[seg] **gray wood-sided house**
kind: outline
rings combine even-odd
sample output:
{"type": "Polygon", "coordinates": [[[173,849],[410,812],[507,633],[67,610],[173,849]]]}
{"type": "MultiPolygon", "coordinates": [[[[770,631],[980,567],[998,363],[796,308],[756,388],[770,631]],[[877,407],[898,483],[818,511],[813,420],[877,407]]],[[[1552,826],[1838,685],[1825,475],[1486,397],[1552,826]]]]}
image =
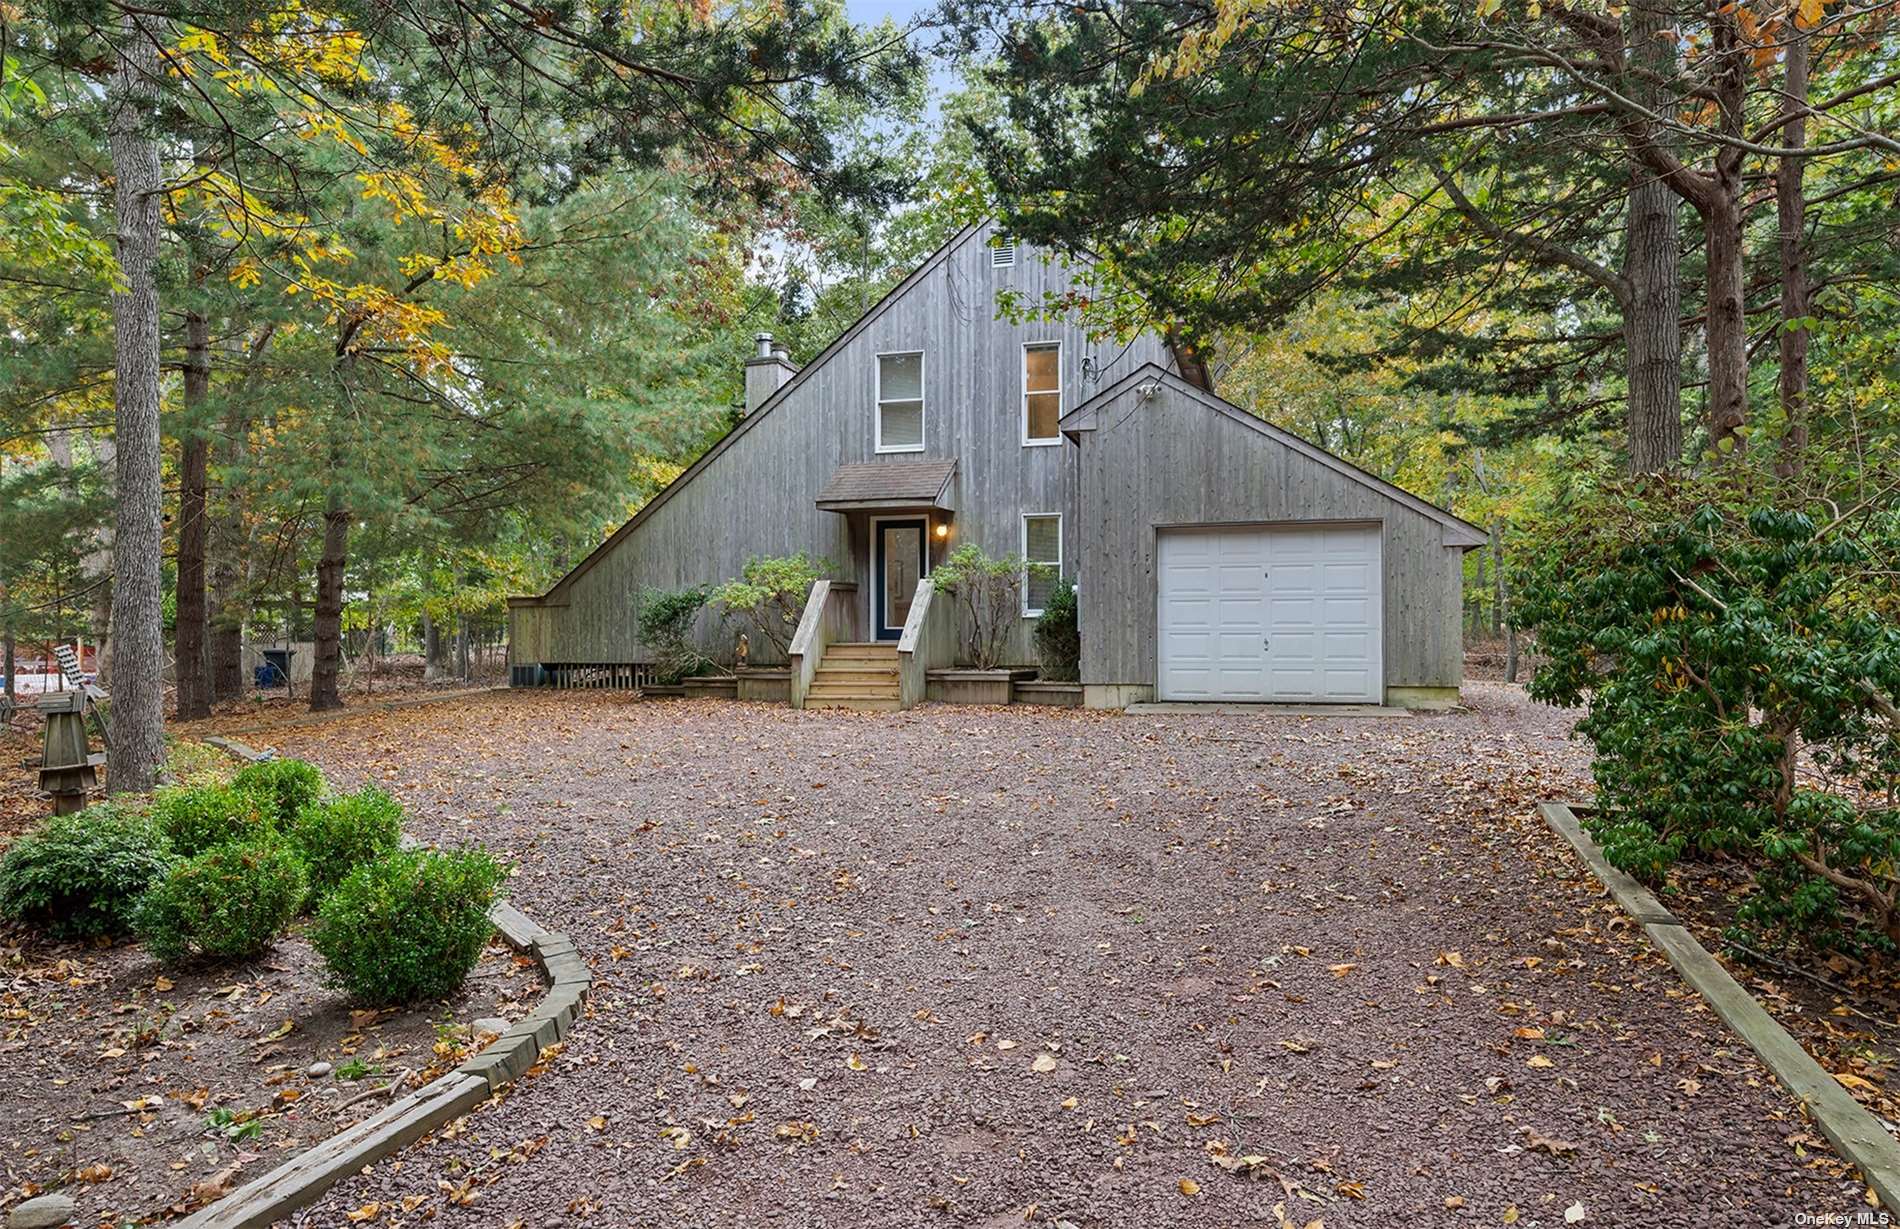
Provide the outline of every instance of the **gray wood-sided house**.
{"type": "MultiPolygon", "coordinates": [[[[544,595],[511,599],[510,664],[515,682],[643,678],[636,615],[643,592],[730,579],[753,557],[807,552],[835,563],[834,579],[814,588],[788,665],[793,704],[873,699],[873,707],[906,707],[929,694],[928,678],[955,664],[958,614],[928,575],[957,544],[975,542],[994,555],[1018,553],[1077,582],[1083,702],[1110,707],[1149,699],[1425,705],[1454,701],[1461,678],[1462,551],[1485,544],[1475,526],[1217,398],[1159,337],[1096,341],[1077,325],[1001,319],[997,297],[1007,288],[1034,302],[1068,286],[1066,270],[980,225],[958,234],[801,370],[764,336],[746,371],[746,412],[734,429],[544,595]]],[[[1009,659],[1034,665],[1032,629],[1050,582],[1039,574],[1028,581],[1009,659]]],[[[700,629],[713,656],[729,657],[735,631],[708,614],[700,629]]]]}

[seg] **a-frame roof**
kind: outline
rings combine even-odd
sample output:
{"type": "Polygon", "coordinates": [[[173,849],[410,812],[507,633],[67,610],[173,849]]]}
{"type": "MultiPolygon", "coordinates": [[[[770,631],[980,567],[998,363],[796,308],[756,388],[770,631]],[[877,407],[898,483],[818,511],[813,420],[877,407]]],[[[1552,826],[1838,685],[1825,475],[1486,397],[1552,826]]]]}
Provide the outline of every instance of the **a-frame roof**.
{"type": "Polygon", "coordinates": [[[727,433],[579,563],[539,597],[510,597],[509,604],[559,604],[560,593],[604,558],[652,514],[700,474],[739,438],[786,400],[814,372],[880,317],[886,310],[943,263],[957,249],[981,231],[986,222],[967,225],[935,251],[801,369],[757,409],[747,414],[727,433]]]}
{"type": "Polygon", "coordinates": [[[1360,468],[1299,437],[1260,418],[1206,390],[1201,389],[1151,361],[1091,397],[1062,417],[1058,428],[1072,438],[1098,429],[1104,409],[1135,387],[1155,380],[1207,408],[1354,482],[1371,489],[1393,501],[1440,523],[1445,528],[1444,544],[1468,549],[1488,544],[1488,535],[1479,527],[1360,468]]]}

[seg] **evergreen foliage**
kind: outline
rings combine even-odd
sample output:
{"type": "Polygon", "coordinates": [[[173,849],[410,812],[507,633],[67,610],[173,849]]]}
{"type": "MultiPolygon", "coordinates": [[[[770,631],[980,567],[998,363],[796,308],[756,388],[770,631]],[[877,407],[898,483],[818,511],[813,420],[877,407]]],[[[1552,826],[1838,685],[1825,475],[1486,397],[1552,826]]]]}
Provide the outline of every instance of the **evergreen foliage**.
{"type": "Polygon", "coordinates": [[[324,899],[309,937],[325,960],[332,982],[363,1002],[380,1005],[417,1003],[443,998],[456,990],[474,966],[493,928],[486,915],[507,875],[503,867],[482,850],[470,849],[455,852],[398,851],[356,868],[324,899]]]}
{"type": "Polygon", "coordinates": [[[305,898],[309,884],[301,859],[290,845],[272,834],[248,842],[222,844],[179,862],[151,886],[137,906],[134,916],[134,932],[157,959],[166,964],[242,960],[261,954],[289,929],[305,898]]]}
{"type": "Polygon", "coordinates": [[[55,816],[12,843],[0,857],[0,917],[39,928],[57,939],[87,939],[118,936],[130,932],[134,909],[149,885],[165,874],[174,861],[169,844],[150,819],[124,804],[106,802],[71,816],[55,816]]]}
{"type": "Polygon", "coordinates": [[[1078,596],[1073,582],[1064,578],[1053,585],[1043,611],[1037,620],[1034,633],[1041,678],[1061,682],[1078,682],[1080,650],[1078,596]]]}

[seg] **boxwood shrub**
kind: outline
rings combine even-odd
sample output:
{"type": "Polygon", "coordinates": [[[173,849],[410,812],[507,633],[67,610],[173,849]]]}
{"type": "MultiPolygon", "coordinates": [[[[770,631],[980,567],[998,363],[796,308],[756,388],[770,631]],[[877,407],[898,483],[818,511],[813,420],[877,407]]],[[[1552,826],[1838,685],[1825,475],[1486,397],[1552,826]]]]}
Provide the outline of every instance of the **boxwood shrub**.
{"type": "Polygon", "coordinates": [[[248,842],[221,844],[176,864],[145,893],[134,914],[134,930],[155,957],[167,964],[249,958],[268,949],[296,918],[307,893],[307,876],[301,860],[292,846],[274,835],[248,842]]]}
{"type": "Polygon", "coordinates": [[[168,842],[149,818],[131,808],[108,802],[74,815],[53,817],[11,845],[0,859],[0,916],[40,928],[55,938],[80,939],[128,934],[136,901],[174,862],[168,842]]]}
{"type": "Polygon", "coordinates": [[[400,850],[355,868],[323,901],[309,936],[327,964],[331,982],[367,1004],[411,1004],[445,997],[459,986],[476,963],[493,927],[486,916],[507,874],[502,866],[481,849],[449,851],[400,850]]]}
{"type": "Polygon", "coordinates": [[[287,825],[307,807],[317,803],[325,793],[325,782],[318,769],[310,763],[294,759],[274,759],[249,763],[232,778],[232,787],[266,800],[276,823],[287,825]]]}
{"type": "Polygon", "coordinates": [[[370,784],[357,792],[305,805],[291,823],[288,834],[305,861],[314,898],[331,892],[356,866],[372,861],[398,848],[404,811],[398,802],[380,788],[370,784]]]}
{"type": "Polygon", "coordinates": [[[268,795],[255,791],[215,785],[159,790],[152,805],[152,818],[177,854],[190,858],[221,845],[232,843],[250,844],[276,831],[275,807],[268,795]]]}

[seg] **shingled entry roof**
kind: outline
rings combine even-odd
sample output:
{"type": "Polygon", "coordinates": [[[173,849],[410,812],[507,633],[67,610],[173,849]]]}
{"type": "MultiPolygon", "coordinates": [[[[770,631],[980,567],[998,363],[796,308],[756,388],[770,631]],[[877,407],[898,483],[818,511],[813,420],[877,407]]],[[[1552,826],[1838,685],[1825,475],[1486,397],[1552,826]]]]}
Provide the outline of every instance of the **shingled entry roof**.
{"type": "Polygon", "coordinates": [[[930,508],[950,511],[949,490],[958,462],[954,459],[909,462],[879,461],[844,464],[837,469],[816,498],[817,507],[833,510],[930,508]]]}

